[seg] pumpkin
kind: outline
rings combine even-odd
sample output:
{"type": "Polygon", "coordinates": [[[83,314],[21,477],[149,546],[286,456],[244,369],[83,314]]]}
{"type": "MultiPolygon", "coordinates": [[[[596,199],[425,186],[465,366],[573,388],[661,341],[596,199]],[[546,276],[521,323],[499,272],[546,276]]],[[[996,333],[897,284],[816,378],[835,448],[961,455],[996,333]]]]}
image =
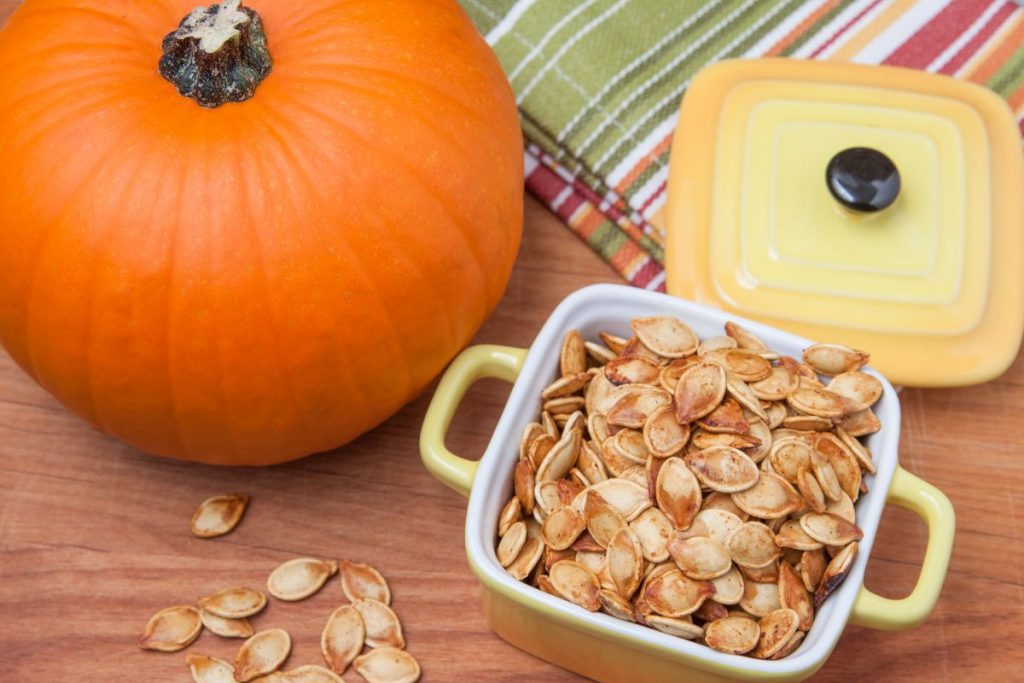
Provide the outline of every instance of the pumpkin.
{"type": "Polygon", "coordinates": [[[233,0],[191,12],[195,0],[26,0],[0,32],[0,342],[17,364],[55,397],[97,428],[153,454],[223,464],[272,464],[340,446],[380,423],[422,391],[481,325],[503,294],[519,244],[522,224],[522,141],[513,95],[495,57],[454,0],[252,0],[251,8],[233,0]]]}

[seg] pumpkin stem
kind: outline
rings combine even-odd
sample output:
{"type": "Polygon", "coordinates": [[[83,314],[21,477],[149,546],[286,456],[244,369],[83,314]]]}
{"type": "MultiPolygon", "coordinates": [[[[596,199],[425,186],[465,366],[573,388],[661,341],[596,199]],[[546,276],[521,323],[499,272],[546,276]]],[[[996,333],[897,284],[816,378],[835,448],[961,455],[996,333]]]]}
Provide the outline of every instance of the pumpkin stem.
{"type": "Polygon", "coordinates": [[[180,94],[194,100],[203,107],[215,108],[227,102],[240,102],[252,97],[257,87],[270,72],[272,63],[260,17],[253,9],[241,7],[241,0],[225,0],[221,3],[194,9],[180,23],[177,29],[166,36],[162,43],[163,53],[159,63],[159,73],[174,85],[180,94]]]}

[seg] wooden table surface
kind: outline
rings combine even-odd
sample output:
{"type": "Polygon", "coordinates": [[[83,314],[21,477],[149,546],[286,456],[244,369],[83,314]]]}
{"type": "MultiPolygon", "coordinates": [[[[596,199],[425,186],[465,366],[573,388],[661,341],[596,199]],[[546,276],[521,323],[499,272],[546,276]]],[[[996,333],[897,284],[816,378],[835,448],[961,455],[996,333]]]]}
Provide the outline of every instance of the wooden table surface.
{"type": "MultiPolygon", "coordinates": [[[[0,680],[22,682],[93,681],[188,681],[183,653],[163,654],[139,651],[134,642],[151,613],[166,606],[188,602],[228,585],[262,586],[270,569],[298,554],[345,558],[376,564],[390,581],[411,651],[423,665],[423,681],[570,681],[578,678],[510,647],[490,632],[479,607],[479,588],[467,565],[462,543],[465,501],[434,480],[420,464],[416,440],[430,390],[372,433],[339,450],[267,469],[225,469],[150,457],[93,431],[57,404],[0,353],[0,680]],[[187,532],[194,507],[208,495],[244,491],[254,498],[246,518],[235,532],[218,540],[197,540],[187,532]]],[[[1021,540],[1024,494],[1023,363],[1020,358],[1000,380],[979,387],[951,390],[904,390],[901,463],[950,495],[958,515],[957,540],[944,591],[929,621],[908,633],[886,633],[850,626],[815,681],[1006,681],[1024,678],[1024,545],[1021,540]]],[[[476,341],[527,346],[557,302],[584,284],[618,281],[614,272],[532,199],[527,198],[524,244],[506,296],[476,341]]],[[[925,539],[923,524],[909,512],[888,508],[867,571],[867,585],[885,597],[907,594],[916,577],[925,539]]],[[[319,662],[319,634],[327,614],[340,602],[340,589],[334,581],[314,598],[294,605],[275,602],[253,620],[257,628],[286,627],[296,642],[289,665],[319,662]]],[[[509,390],[507,386],[491,379],[473,387],[449,434],[449,447],[471,458],[483,451],[509,390]]],[[[238,644],[206,633],[189,650],[232,659],[238,644]]],[[[17,3],[0,0],[0,23],[17,3]]]]}

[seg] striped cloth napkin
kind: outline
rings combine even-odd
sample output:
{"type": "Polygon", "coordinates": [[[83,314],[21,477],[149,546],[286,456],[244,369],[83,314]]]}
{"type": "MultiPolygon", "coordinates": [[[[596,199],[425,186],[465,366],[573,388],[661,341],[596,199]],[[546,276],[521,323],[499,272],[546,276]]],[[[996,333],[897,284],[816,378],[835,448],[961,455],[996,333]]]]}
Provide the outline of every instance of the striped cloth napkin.
{"type": "Polygon", "coordinates": [[[1007,99],[1024,131],[1024,8],[1007,0],[459,0],[498,55],[516,93],[527,143],[526,170],[528,188],[634,285],[663,291],[664,207],[670,145],[680,100],[691,79],[705,64],[728,58],[773,56],[906,66],[950,75],[986,85],[1007,99]]]}

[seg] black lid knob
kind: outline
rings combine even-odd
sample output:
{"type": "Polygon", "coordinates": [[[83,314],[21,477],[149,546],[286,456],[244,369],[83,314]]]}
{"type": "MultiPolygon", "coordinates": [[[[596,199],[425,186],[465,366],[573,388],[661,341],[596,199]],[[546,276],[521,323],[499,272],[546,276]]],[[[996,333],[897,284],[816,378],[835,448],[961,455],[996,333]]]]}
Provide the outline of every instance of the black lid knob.
{"type": "Polygon", "coordinates": [[[858,212],[875,212],[887,208],[896,200],[901,188],[900,175],[892,160],[884,154],[876,150],[863,147],[855,147],[846,149],[836,154],[830,161],[826,170],[826,182],[833,197],[847,208],[858,212]]]}

